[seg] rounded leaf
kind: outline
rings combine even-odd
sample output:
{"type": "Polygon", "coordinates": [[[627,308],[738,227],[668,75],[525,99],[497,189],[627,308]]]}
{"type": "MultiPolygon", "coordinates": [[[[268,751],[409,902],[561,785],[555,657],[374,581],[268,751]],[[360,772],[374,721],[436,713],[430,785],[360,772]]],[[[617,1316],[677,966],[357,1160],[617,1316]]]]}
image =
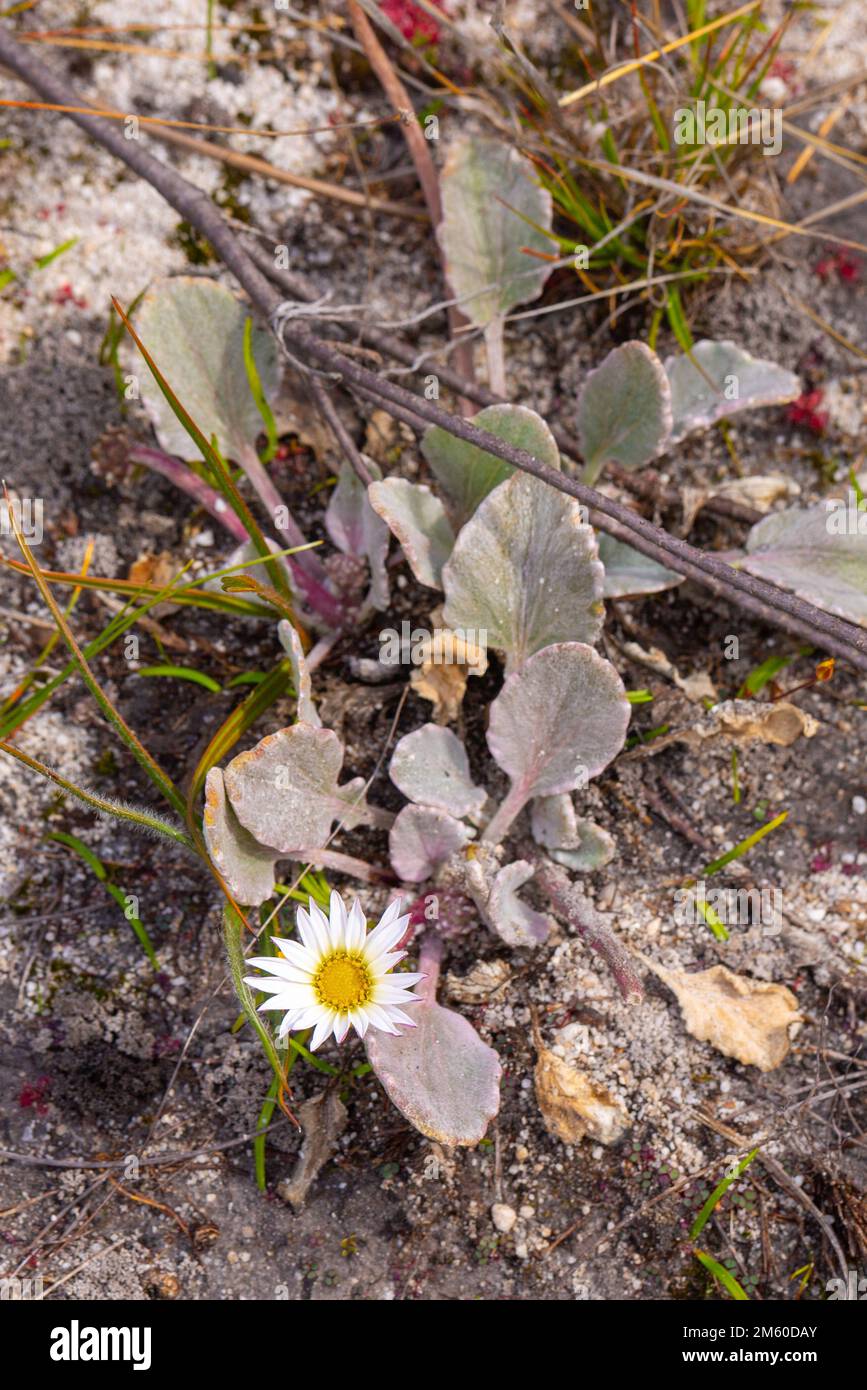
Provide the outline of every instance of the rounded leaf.
{"type": "Polygon", "coordinates": [[[492,755],[507,774],[522,797],[555,795],[584,785],[614,758],[623,745],[631,711],[621,679],[613,666],[585,644],[563,643],[548,647],[530,657],[520,670],[509,676],[491,706],[487,739],[492,755]]]}
{"type": "Polygon", "coordinates": [[[399,812],[389,832],[389,850],[392,866],[400,878],[407,882],[421,882],[429,878],[437,868],[465,845],[472,837],[471,830],[446,812],[431,807],[408,804],[399,812]]]}
{"type": "Polygon", "coordinates": [[[445,622],[454,629],[484,633],[487,644],[507,654],[507,671],[521,665],[529,655],[558,642],[595,642],[601,632],[604,615],[602,600],[604,577],[593,529],[583,521],[580,503],[529,474],[517,473],[498,486],[482,503],[460,532],[443,574],[445,622]]]}
{"type": "Polygon", "coordinates": [[[666,374],[658,357],[643,342],[631,341],[612,350],[598,367],[588,373],[579,396],[578,409],[578,429],[585,461],[594,476],[607,462],[614,462],[629,470],[641,467],[658,453],[670,434],[672,421],[671,392],[666,374]]]}
{"type": "Polygon", "coordinates": [[[413,1027],[397,1037],[372,1029],[367,1032],[366,1049],[370,1063],[393,1103],[417,1130],[430,1139],[445,1145],[475,1145],[483,1138],[488,1125],[498,1112],[501,1068],[497,1053],[482,1041],[470,1023],[460,1015],[433,1002],[426,1001],[412,1008],[413,1027]]]}
{"type": "Polygon", "coordinates": [[[472,815],[480,811],[487,798],[486,791],[472,782],[466,750],[460,739],[450,730],[431,722],[401,738],[395,748],[389,768],[389,775],[396,786],[413,802],[449,812],[459,818],[472,815]]]}

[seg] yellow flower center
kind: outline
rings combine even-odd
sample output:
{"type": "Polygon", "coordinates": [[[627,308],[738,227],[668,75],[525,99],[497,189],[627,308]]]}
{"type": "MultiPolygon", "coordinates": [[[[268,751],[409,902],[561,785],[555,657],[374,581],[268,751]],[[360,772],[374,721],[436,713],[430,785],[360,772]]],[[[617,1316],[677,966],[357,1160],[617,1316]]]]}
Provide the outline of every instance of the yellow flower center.
{"type": "Polygon", "coordinates": [[[340,950],[323,961],[314,977],[313,984],[319,1003],[339,1013],[345,1013],[368,1002],[372,994],[372,981],[368,968],[359,957],[340,950]]]}

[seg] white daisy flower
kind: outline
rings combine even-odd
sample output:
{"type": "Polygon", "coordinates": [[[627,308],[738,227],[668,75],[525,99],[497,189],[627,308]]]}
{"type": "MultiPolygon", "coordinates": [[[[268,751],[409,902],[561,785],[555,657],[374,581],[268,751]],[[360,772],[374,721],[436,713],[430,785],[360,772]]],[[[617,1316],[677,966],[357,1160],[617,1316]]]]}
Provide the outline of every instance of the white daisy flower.
{"type": "Polygon", "coordinates": [[[314,1027],[309,1046],[315,1051],[332,1031],[337,1042],[342,1042],[351,1025],[362,1039],[370,1026],[397,1036],[396,1024],[416,1026],[400,1006],[421,1001],[411,988],[426,977],[418,973],[392,974],[393,968],[408,953],[393,950],[406,931],[410,914],[400,915],[401,899],[391,903],[375,928],[368,934],[365,916],[357,898],[348,912],[338,892],[331,893],[329,918],[310,898],[308,910],[298,907],[297,922],[300,941],[272,938],[281,955],[250,958],[250,964],[268,974],[244,978],[248,986],[273,996],[259,1008],[284,1012],[278,1035],[281,1040],[291,1031],[314,1027]]]}

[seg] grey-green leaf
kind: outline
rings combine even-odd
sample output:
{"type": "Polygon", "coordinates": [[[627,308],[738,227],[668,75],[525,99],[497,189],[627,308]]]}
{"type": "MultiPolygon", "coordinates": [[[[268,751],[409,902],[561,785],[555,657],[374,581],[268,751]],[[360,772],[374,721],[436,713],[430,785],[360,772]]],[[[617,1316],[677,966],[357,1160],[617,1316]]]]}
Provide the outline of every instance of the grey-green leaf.
{"type": "Polygon", "coordinates": [[[239,822],[226,798],[222,771],[216,767],[207,772],[203,818],[203,833],[210,856],[237,902],[249,906],[258,906],[273,895],[275,883],[275,864],[278,857],[275,852],[260,845],[239,822]]]}
{"type": "Polygon", "coordinates": [[[583,521],[579,502],[524,472],[511,476],[486,497],[458,535],[450,560],[443,569],[444,620],[451,629],[485,631],[488,645],[507,654],[507,672],[516,669],[532,654],[552,644],[569,641],[595,643],[601,631],[604,615],[602,600],[604,576],[592,528],[583,521]]]}
{"type": "Polygon", "coordinates": [[[603,598],[623,598],[655,593],[669,589],[683,582],[683,576],[662,566],[656,561],[600,530],[597,534],[599,558],[605,571],[603,598]]]}
{"type": "Polygon", "coordinates": [[[859,511],[854,491],[850,491],[846,502],[828,500],[808,509],[790,508],[764,518],[753,527],[747,539],[747,555],[740,563],[747,571],[792,591],[829,612],[867,627],[867,511],[859,511]]]}
{"type": "MultiPolygon", "coordinates": [[[[224,286],[207,278],[183,276],[158,281],[146,294],[136,315],[136,325],[144,344],[189,414],[207,439],[216,434],[219,449],[224,456],[242,462],[263,429],[263,422],[248,383],[243,354],[244,325],[250,311],[224,286]]],[[[195,453],[192,442],[149,374],[144,375],[141,383],[142,397],[163,448],[185,459],[195,453]]],[[[280,370],[277,346],[271,334],[255,327],[252,334],[253,355],[266,399],[276,394],[280,370]]]]}
{"type": "Polygon", "coordinates": [[[400,878],[406,882],[421,882],[429,878],[439,866],[467,844],[473,835],[464,824],[446,812],[429,806],[406,804],[398,814],[389,832],[389,853],[392,866],[400,878]]]}
{"type": "Polygon", "coordinates": [[[449,729],[430,722],[401,738],[395,748],[389,768],[390,779],[413,802],[446,811],[459,818],[478,814],[487,799],[486,791],[472,782],[467,754],[463,742],[449,729]]]}
{"type": "Polygon", "coordinates": [[[598,367],[588,373],[579,395],[577,421],[583,455],[589,476],[595,477],[606,463],[614,462],[629,470],[640,468],[659,452],[669,437],[672,420],[670,387],[659,358],[642,342],[630,341],[612,350],[598,367]]]}
{"type": "MultiPolygon", "coordinates": [[[[479,504],[490,492],[515,471],[512,465],[483,449],[454,437],[439,426],[431,426],[422,439],[422,452],[444,492],[448,509],[457,528],[472,516],[479,504]]],[[[545,421],[534,411],[526,407],[506,404],[487,407],[474,416],[471,422],[476,427],[517,448],[525,450],[549,467],[560,469],[559,449],[545,421]]]]}
{"type": "Polygon", "coordinates": [[[443,217],[437,233],[445,256],[448,278],[466,316],[481,329],[519,304],[539,296],[551,271],[551,265],[525,252],[524,248],[550,256],[554,245],[543,230],[552,227],[552,196],[541,185],[532,164],[509,145],[492,139],[458,138],[449,149],[440,177],[443,217]]]}
{"type": "Polygon", "coordinates": [[[671,444],[676,443],[691,432],[705,429],[718,420],[747,409],[784,403],[796,399],[801,393],[801,382],[795,374],[768,360],[756,359],[729,341],[701,340],[693,346],[691,353],[669,357],[664,364],[670,385],[673,417],[671,444]]]}
{"type": "Polygon", "coordinates": [[[370,818],[363,801],[353,807],[347,797],[356,798],[359,786],[354,782],[342,788],[337,783],[343,760],[343,746],[332,731],[300,722],[265,737],[252,749],[236,756],[227,766],[224,773],[226,790],[239,822],[263,845],[288,856],[323,847],[336,820],[350,827],[370,818]]]}
{"type": "Polygon", "coordinates": [[[371,1028],[364,1039],[370,1063],[393,1103],[417,1130],[430,1139],[449,1146],[478,1144],[499,1108],[500,1063],[496,1052],[483,1042],[467,1019],[429,999],[412,1007],[411,1016],[416,1026],[396,1037],[371,1028]]]}
{"type": "Polygon", "coordinates": [[[401,545],[408,564],[419,582],[431,588],[441,588],[442,568],[450,554],[454,543],[454,532],[441,502],[426,485],[416,484],[402,478],[390,477],[369,484],[368,495],[372,509],[385,523],[401,545]]]}
{"type": "Polygon", "coordinates": [[[621,679],[613,666],[585,644],[563,643],[545,648],[529,658],[520,670],[508,677],[490,709],[487,739],[493,757],[512,780],[516,799],[553,795],[582,786],[604,769],[622,747],[630,717],[630,708],[621,679]]]}
{"type": "Polygon", "coordinates": [[[537,798],[532,802],[531,827],[533,836],[537,843],[547,848],[555,861],[577,872],[587,872],[605,865],[613,858],[616,848],[614,838],[605,830],[588,820],[580,820],[576,817],[573,800],[568,792],[556,796],[537,798]]]}

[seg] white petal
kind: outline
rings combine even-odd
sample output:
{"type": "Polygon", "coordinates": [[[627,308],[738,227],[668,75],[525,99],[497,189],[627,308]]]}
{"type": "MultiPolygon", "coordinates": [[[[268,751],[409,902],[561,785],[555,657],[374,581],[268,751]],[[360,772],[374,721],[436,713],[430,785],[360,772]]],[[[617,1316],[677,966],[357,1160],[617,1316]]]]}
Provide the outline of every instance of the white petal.
{"type": "Polygon", "coordinates": [[[309,950],[302,942],[294,940],[275,940],[280,952],[280,956],[300,968],[312,972],[317,968],[319,960],[319,952],[309,950]]]}
{"type": "Polygon", "coordinates": [[[399,918],[395,921],[387,924],[380,923],[368,936],[365,943],[365,955],[368,961],[373,962],[380,956],[393,949],[405,933],[409,919],[408,915],[399,918]]]}
{"type": "Polygon", "coordinates": [[[378,925],[384,925],[389,924],[401,915],[401,909],[403,900],[401,897],[397,897],[389,904],[382,916],[378,925]]]}
{"type": "Polygon", "coordinates": [[[345,905],[340,895],[336,890],[332,890],[330,900],[329,934],[332,947],[341,947],[348,945],[347,922],[347,914],[345,905]]]}
{"type": "Polygon", "coordinates": [[[312,976],[313,971],[306,971],[289,961],[282,960],[277,957],[257,957],[248,959],[248,963],[264,971],[273,978],[295,981],[309,981],[312,976]]]}
{"type": "Polygon", "coordinates": [[[335,1018],[335,1013],[329,1009],[322,1015],[317,1023],[312,1037],[309,1044],[310,1051],[315,1051],[326,1038],[332,1029],[335,1018]]]}
{"type": "Polygon", "coordinates": [[[415,1026],[413,1019],[406,1014],[399,1008],[391,1004],[388,1008],[388,1013],[389,1017],[393,1023],[399,1023],[411,1026],[415,1026]]]}
{"type": "Polygon", "coordinates": [[[335,1021],[333,1030],[335,1038],[338,1044],[342,1043],[350,1027],[351,1020],[349,1014],[345,1015],[339,1015],[335,1021]]]}
{"type": "Polygon", "coordinates": [[[312,992],[308,987],[291,988],[280,994],[276,995],[265,1001],[259,1007],[259,1011],[282,1010],[294,1011],[303,1008],[309,1007],[314,1001],[312,992]]]}
{"type": "Polygon", "coordinates": [[[261,992],[272,993],[272,994],[282,992],[286,987],[288,982],[284,979],[270,978],[262,976],[250,976],[244,978],[244,982],[252,988],[261,992]]]}
{"type": "Polygon", "coordinates": [[[346,940],[348,950],[359,950],[363,945],[366,937],[367,929],[366,918],[357,897],[353,903],[348,915],[346,940]]]}
{"type": "Polygon", "coordinates": [[[304,947],[314,957],[319,957],[322,953],[317,934],[314,928],[309,915],[303,907],[298,907],[296,916],[298,932],[304,947]]]}
{"type": "Polygon", "coordinates": [[[378,987],[373,993],[373,1002],[384,1006],[412,1002],[421,1002],[420,997],[407,990],[383,987],[378,987]]]}
{"type": "Polygon", "coordinates": [[[332,949],[334,944],[331,933],[329,919],[322,910],[313,900],[309,898],[309,918],[312,926],[316,933],[323,954],[332,949]]]}
{"type": "Polygon", "coordinates": [[[323,1006],[317,1003],[298,1011],[292,1026],[294,1030],[302,1030],[315,1026],[323,1014],[323,1006]]]}
{"type": "Polygon", "coordinates": [[[352,1023],[359,1038],[363,1039],[370,1025],[370,1021],[363,1008],[357,1008],[352,1017],[352,1023]]]}
{"type": "Polygon", "coordinates": [[[368,1016],[373,1027],[390,1034],[397,1035],[398,1031],[393,1025],[390,1019],[389,1014],[385,1009],[378,1006],[372,1002],[368,1002],[365,1006],[365,1011],[368,1016]]]}

